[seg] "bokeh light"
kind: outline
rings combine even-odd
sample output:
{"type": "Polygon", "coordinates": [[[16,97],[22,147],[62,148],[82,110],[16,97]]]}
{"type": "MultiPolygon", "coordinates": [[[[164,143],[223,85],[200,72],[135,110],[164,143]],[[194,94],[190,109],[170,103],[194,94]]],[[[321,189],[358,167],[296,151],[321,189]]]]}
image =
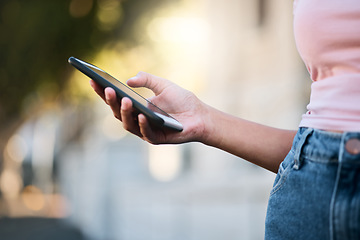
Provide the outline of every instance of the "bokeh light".
{"type": "Polygon", "coordinates": [[[71,0],[69,7],[69,11],[72,17],[78,18],[86,16],[90,12],[92,8],[94,3],[93,0],[71,0]]]}
{"type": "Polygon", "coordinates": [[[0,185],[1,191],[4,195],[6,197],[10,199],[14,199],[18,196],[23,185],[23,183],[21,177],[18,172],[15,171],[11,169],[4,169],[1,174],[0,177],[0,185]]]}
{"type": "Polygon", "coordinates": [[[121,4],[120,6],[120,1],[116,0],[99,0],[98,3],[99,9],[98,7],[97,17],[100,29],[107,31],[108,31],[112,30],[115,25],[120,21],[121,21],[122,13],[121,4]]]}
{"type": "Polygon", "coordinates": [[[14,134],[9,140],[6,147],[6,151],[11,160],[12,160],[16,162],[21,163],[24,159],[28,153],[29,149],[29,147],[25,139],[21,136],[17,134],[14,134]]]}
{"type": "Polygon", "coordinates": [[[42,210],[45,206],[45,197],[41,190],[35,186],[31,185],[25,187],[21,194],[21,198],[25,206],[29,209],[33,211],[38,211],[42,210]]]}
{"type": "Polygon", "coordinates": [[[173,146],[149,146],[149,169],[150,173],[156,180],[165,182],[173,180],[179,175],[182,165],[180,146],[171,145],[173,146]]]}

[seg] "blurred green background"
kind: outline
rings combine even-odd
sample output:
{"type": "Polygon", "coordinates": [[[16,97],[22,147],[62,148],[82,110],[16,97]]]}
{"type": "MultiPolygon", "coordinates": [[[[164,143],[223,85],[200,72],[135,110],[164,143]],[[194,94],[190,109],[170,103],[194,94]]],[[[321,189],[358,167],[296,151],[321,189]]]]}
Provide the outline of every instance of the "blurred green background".
{"type": "Polygon", "coordinates": [[[22,113],[28,111],[28,107],[35,111],[37,106],[41,105],[41,99],[46,98],[46,101],[58,101],[58,97],[66,101],[66,96],[62,95],[69,81],[70,69],[67,62],[68,57],[73,56],[91,60],[105,45],[115,41],[122,41],[128,46],[134,46],[144,39],[135,38],[134,27],[141,27],[138,19],[146,13],[150,13],[161,5],[167,4],[174,1],[149,0],[145,1],[139,0],[120,1],[102,0],[76,0],[50,1],[36,0],[32,1],[18,0],[0,1],[1,16],[0,23],[0,104],[0,126],[1,139],[5,139],[22,120],[22,113]]]}

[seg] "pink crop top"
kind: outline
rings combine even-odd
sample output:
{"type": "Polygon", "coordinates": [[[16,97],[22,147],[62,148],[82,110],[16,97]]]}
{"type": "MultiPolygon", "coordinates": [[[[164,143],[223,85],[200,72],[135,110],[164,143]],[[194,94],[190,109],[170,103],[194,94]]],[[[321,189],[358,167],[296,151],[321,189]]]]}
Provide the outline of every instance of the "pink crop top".
{"type": "Polygon", "coordinates": [[[299,52],[310,74],[312,81],[310,102],[307,107],[307,112],[303,116],[299,127],[308,127],[326,130],[351,131],[360,131],[360,0],[294,0],[294,31],[296,44],[299,52]]]}

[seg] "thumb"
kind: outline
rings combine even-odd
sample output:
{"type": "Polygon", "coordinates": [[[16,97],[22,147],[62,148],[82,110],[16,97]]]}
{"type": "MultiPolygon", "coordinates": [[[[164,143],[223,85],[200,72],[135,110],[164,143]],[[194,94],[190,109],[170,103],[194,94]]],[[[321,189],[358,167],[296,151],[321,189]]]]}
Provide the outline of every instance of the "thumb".
{"type": "Polygon", "coordinates": [[[156,95],[160,94],[163,90],[171,84],[171,82],[170,81],[163,78],[158,77],[145,72],[139,72],[136,76],[129,79],[128,79],[126,83],[131,87],[145,87],[153,91],[155,95],[156,95]]]}

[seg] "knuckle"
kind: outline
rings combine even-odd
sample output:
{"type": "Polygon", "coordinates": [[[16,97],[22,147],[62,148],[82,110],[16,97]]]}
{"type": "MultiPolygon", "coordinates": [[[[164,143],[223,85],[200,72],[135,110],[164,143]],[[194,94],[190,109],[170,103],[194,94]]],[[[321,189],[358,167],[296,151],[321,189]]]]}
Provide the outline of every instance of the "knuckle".
{"type": "Polygon", "coordinates": [[[144,83],[145,87],[151,87],[151,76],[150,74],[146,72],[141,71],[139,72],[138,72],[137,76],[144,79],[144,83]]]}
{"type": "Polygon", "coordinates": [[[121,119],[122,121],[121,116],[117,115],[119,114],[114,113],[114,117],[119,120],[121,121],[121,119]]]}
{"type": "Polygon", "coordinates": [[[147,73],[143,71],[139,71],[136,76],[140,78],[147,78],[147,73]]]}
{"type": "Polygon", "coordinates": [[[128,131],[131,132],[132,132],[131,129],[128,124],[127,124],[123,122],[123,128],[128,131]]]}

